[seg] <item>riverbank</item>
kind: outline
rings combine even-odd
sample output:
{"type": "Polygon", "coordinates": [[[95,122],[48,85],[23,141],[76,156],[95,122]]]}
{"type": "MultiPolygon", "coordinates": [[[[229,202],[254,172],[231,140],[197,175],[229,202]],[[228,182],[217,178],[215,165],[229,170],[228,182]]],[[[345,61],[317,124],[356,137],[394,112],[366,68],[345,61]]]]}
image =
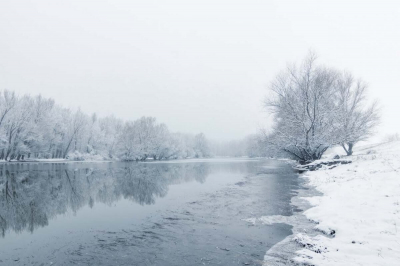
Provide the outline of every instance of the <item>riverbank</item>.
{"type": "Polygon", "coordinates": [[[292,203],[298,206],[309,204],[309,208],[304,212],[289,219],[288,223],[294,226],[294,234],[268,252],[266,258],[266,265],[294,265],[347,265],[399,265],[400,257],[400,142],[393,142],[368,147],[358,150],[353,156],[347,157],[353,162],[350,164],[340,165],[330,170],[328,166],[322,166],[319,170],[307,172],[301,176],[306,181],[305,190],[293,199],[292,203]],[[291,259],[288,255],[292,251],[295,255],[291,259]],[[309,188],[315,188],[315,192],[310,192],[309,188]],[[319,191],[322,195],[316,195],[319,191]]]}

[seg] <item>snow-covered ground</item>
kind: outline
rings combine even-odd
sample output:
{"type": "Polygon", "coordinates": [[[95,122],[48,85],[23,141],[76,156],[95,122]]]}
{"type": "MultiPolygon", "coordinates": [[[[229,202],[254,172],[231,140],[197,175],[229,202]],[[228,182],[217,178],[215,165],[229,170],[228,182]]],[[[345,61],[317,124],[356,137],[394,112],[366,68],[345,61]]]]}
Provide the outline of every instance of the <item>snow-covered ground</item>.
{"type": "MultiPolygon", "coordinates": [[[[304,187],[297,191],[298,195],[292,198],[293,208],[307,210],[303,212],[296,212],[291,216],[264,216],[245,219],[246,222],[256,225],[269,225],[275,223],[285,223],[293,226],[293,234],[267,251],[263,265],[270,266],[288,265],[345,266],[359,265],[366,266],[370,265],[395,266],[400,265],[400,142],[393,142],[379,144],[360,146],[352,156],[342,158],[353,162],[349,164],[339,164],[332,166],[323,165],[316,171],[310,171],[300,175],[304,187]]],[[[344,152],[339,149],[332,149],[326,153],[325,161],[330,161],[334,155],[344,152]]]]}
{"type": "Polygon", "coordinates": [[[400,265],[400,142],[393,142],[360,148],[353,156],[347,157],[354,162],[346,165],[340,165],[333,169],[323,168],[317,171],[304,173],[306,180],[324,195],[304,198],[313,206],[303,213],[307,218],[315,223],[315,229],[325,234],[311,235],[306,232],[297,233],[292,239],[305,246],[297,251],[295,261],[312,265],[364,265],[400,265]]]}

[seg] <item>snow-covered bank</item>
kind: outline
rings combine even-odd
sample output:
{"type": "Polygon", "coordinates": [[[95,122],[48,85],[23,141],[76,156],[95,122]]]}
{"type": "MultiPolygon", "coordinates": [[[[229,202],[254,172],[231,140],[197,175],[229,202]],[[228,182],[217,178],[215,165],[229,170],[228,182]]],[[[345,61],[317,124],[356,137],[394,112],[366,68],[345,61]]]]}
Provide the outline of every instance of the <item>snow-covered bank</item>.
{"type": "Polygon", "coordinates": [[[333,169],[322,169],[304,174],[310,185],[314,187],[324,195],[305,198],[313,207],[304,212],[305,216],[316,224],[313,228],[327,235],[322,234],[311,236],[307,232],[295,234],[292,239],[305,246],[301,250],[297,251],[295,261],[312,265],[400,265],[400,142],[392,142],[361,150],[351,157],[353,164],[341,165],[333,169]]]}
{"type": "MultiPolygon", "coordinates": [[[[296,191],[297,195],[292,198],[292,204],[294,211],[292,216],[264,216],[245,219],[248,223],[256,225],[268,225],[276,223],[284,223],[292,225],[293,234],[268,250],[264,258],[264,265],[268,266],[291,265],[347,265],[400,265],[400,141],[361,147],[354,155],[344,158],[353,162],[349,164],[336,164],[334,168],[328,164],[323,164],[315,171],[311,171],[298,175],[302,181],[301,188],[296,191]]],[[[321,162],[333,161],[329,159],[321,162]]],[[[333,154],[327,156],[331,158],[333,154]]]]}

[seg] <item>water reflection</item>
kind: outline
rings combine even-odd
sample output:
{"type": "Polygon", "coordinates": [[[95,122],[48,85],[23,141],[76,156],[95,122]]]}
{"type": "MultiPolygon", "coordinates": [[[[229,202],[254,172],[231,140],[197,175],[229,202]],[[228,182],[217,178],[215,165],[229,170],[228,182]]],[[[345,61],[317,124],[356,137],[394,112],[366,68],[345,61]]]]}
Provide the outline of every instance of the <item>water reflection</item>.
{"type": "Polygon", "coordinates": [[[111,204],[122,198],[128,199],[142,205],[154,204],[157,197],[163,197],[167,195],[169,185],[192,181],[204,183],[210,172],[209,165],[205,163],[177,164],[162,164],[108,163],[106,164],[47,164],[25,165],[2,165],[0,169],[0,231],[3,237],[11,230],[18,232],[26,230],[32,232],[37,228],[47,226],[51,219],[70,210],[74,212],[87,205],[93,207],[96,202],[111,204]]]}

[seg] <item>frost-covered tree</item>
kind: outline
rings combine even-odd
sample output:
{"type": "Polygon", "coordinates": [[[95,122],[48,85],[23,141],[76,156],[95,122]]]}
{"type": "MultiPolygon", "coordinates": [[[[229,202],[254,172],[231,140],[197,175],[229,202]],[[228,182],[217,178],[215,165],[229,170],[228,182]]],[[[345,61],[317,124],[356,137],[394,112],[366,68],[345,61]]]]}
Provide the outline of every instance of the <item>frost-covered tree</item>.
{"type": "Polygon", "coordinates": [[[135,121],[130,121],[126,122],[118,141],[118,153],[120,158],[126,160],[145,160],[149,158],[159,160],[163,159],[178,158],[199,157],[208,156],[208,145],[204,135],[202,134],[192,137],[188,135],[176,133],[170,133],[166,125],[157,123],[155,118],[151,117],[143,117],[135,121]]]}
{"type": "Polygon", "coordinates": [[[100,149],[104,152],[104,156],[110,158],[114,158],[116,155],[118,142],[123,131],[123,121],[112,116],[107,116],[109,117],[101,118],[99,120],[100,136],[98,136],[98,141],[101,147],[100,149]]]}
{"type": "Polygon", "coordinates": [[[271,144],[275,145],[300,161],[309,161],[320,159],[323,153],[332,145],[336,143],[336,140],[332,138],[334,118],[334,113],[338,110],[334,100],[337,89],[337,80],[338,74],[335,70],[316,65],[315,56],[311,54],[303,62],[300,67],[294,66],[281,73],[271,84],[270,89],[273,94],[265,102],[265,106],[275,114],[275,125],[273,133],[269,138],[271,144]]]}
{"type": "Polygon", "coordinates": [[[195,156],[196,158],[203,157],[209,157],[210,155],[210,151],[207,139],[203,133],[198,133],[194,138],[194,146],[195,156]]]}
{"type": "Polygon", "coordinates": [[[158,125],[156,125],[156,119],[153,117],[142,117],[134,122],[134,129],[137,139],[136,145],[139,156],[141,160],[145,160],[150,157],[154,155],[157,144],[157,133],[158,135],[157,129],[158,125]]]}
{"type": "Polygon", "coordinates": [[[51,147],[53,139],[52,134],[54,120],[52,116],[55,103],[52,99],[45,99],[40,95],[33,98],[33,107],[31,111],[33,116],[31,121],[32,125],[32,131],[30,137],[26,142],[29,148],[29,156],[32,151],[35,153],[36,157],[40,154],[42,154],[44,158],[52,158],[52,152],[51,147]]]}
{"type": "Polygon", "coordinates": [[[67,157],[68,153],[73,146],[76,151],[79,146],[81,139],[82,135],[84,132],[84,130],[87,125],[87,118],[84,113],[81,112],[81,110],[77,110],[74,115],[69,117],[68,121],[69,125],[68,126],[68,130],[66,138],[65,146],[63,154],[64,158],[67,157]]]}
{"type": "Polygon", "coordinates": [[[24,96],[24,97],[17,99],[15,106],[10,112],[4,124],[5,132],[5,136],[6,142],[4,151],[2,155],[5,160],[10,160],[15,158],[20,159],[20,155],[28,152],[29,150],[28,144],[33,134],[33,121],[34,113],[31,111],[34,107],[34,103],[32,99],[28,96],[24,96]]]}
{"type": "Polygon", "coordinates": [[[172,133],[169,135],[168,142],[168,148],[167,153],[165,157],[167,159],[190,158],[195,157],[194,146],[194,136],[190,135],[191,134],[176,133],[172,133]]]}
{"type": "Polygon", "coordinates": [[[253,134],[248,136],[247,136],[244,141],[245,141],[245,152],[247,156],[252,157],[267,157],[268,155],[266,148],[263,144],[263,139],[261,134],[253,134]]]}
{"type": "Polygon", "coordinates": [[[124,125],[120,136],[118,142],[118,157],[124,160],[130,161],[134,160],[138,160],[140,159],[140,155],[138,146],[139,140],[138,141],[138,136],[135,131],[135,126],[133,122],[129,121],[124,125]]]}
{"type": "Polygon", "coordinates": [[[6,90],[4,91],[0,91],[0,129],[6,117],[9,113],[15,106],[17,101],[17,96],[16,98],[15,92],[11,92],[11,91],[6,90]]]}
{"type": "Polygon", "coordinates": [[[121,136],[120,143],[120,149],[122,158],[129,160],[145,160],[150,157],[154,156],[157,143],[157,130],[156,119],[152,117],[143,117],[133,122],[128,122],[125,124],[123,132],[121,136]]]}
{"type": "Polygon", "coordinates": [[[338,101],[339,109],[336,115],[337,120],[336,125],[338,126],[337,131],[339,142],[348,155],[352,155],[354,145],[359,142],[367,139],[372,135],[374,128],[379,124],[379,114],[376,101],[369,105],[367,103],[367,87],[365,83],[360,80],[356,81],[350,73],[344,73],[338,80],[338,87],[339,91],[338,96],[338,101]]]}
{"type": "Polygon", "coordinates": [[[275,78],[270,87],[271,94],[265,101],[265,107],[274,114],[275,124],[270,133],[265,135],[264,142],[268,144],[269,148],[284,151],[294,158],[302,162],[307,162],[319,159],[328,148],[335,145],[342,145],[348,154],[352,154],[352,148],[356,143],[369,137],[379,120],[376,104],[366,105],[365,85],[361,82],[355,82],[350,74],[342,74],[337,70],[316,64],[316,56],[311,54],[298,66],[289,67],[275,78]]]}
{"type": "Polygon", "coordinates": [[[86,139],[86,152],[89,153],[93,151],[96,147],[97,146],[97,142],[99,135],[99,128],[98,119],[96,113],[93,113],[89,120],[86,139]]]}
{"type": "Polygon", "coordinates": [[[170,133],[166,125],[164,124],[160,124],[155,126],[155,138],[152,140],[154,141],[153,146],[152,155],[153,159],[168,159],[169,157],[170,141],[168,140],[172,137],[170,137],[170,133]]]}

